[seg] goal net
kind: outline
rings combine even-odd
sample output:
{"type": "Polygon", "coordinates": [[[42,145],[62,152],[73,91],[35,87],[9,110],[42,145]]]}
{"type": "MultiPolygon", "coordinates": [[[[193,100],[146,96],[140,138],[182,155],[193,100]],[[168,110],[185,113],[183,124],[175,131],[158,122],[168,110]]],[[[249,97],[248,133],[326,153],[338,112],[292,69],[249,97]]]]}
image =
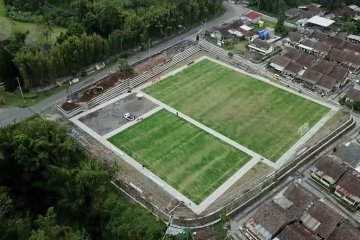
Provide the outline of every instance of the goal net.
{"type": "Polygon", "coordinates": [[[307,122],[305,123],[301,126],[299,127],[298,132],[299,135],[302,136],[309,130],[309,125],[307,122]]]}

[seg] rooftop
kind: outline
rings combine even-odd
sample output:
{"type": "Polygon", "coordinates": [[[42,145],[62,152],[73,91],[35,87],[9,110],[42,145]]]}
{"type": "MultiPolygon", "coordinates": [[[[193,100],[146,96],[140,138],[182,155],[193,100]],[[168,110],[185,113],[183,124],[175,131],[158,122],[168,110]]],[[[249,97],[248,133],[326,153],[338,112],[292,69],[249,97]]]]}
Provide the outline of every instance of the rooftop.
{"type": "Polygon", "coordinates": [[[304,67],[308,68],[311,67],[316,59],[316,57],[312,55],[305,53],[304,53],[300,56],[301,57],[297,59],[296,62],[304,67]]]}
{"type": "Polygon", "coordinates": [[[285,212],[284,212],[287,217],[292,220],[299,219],[302,215],[309,207],[316,198],[311,194],[298,183],[294,182],[288,186],[285,190],[281,192],[274,197],[274,202],[280,206],[285,212]]]}
{"type": "Polygon", "coordinates": [[[300,78],[312,84],[315,84],[322,78],[323,74],[314,70],[308,69],[306,69],[303,74],[302,74],[300,78]]]}
{"type": "Polygon", "coordinates": [[[284,69],[284,70],[293,74],[296,75],[302,70],[302,66],[299,64],[295,62],[291,61],[284,69]]]}
{"type": "Polygon", "coordinates": [[[269,50],[271,46],[272,45],[267,42],[263,40],[257,39],[254,40],[254,41],[249,44],[249,48],[251,46],[261,49],[265,50],[269,50]]]}
{"type": "Polygon", "coordinates": [[[326,74],[330,73],[333,69],[335,66],[335,64],[331,62],[325,60],[319,59],[311,68],[316,71],[326,74]]]}
{"type": "Polygon", "coordinates": [[[352,199],[357,202],[360,202],[360,174],[354,170],[353,171],[353,172],[348,171],[343,175],[335,186],[337,190],[339,190],[348,196],[352,199]]]}
{"type": "Polygon", "coordinates": [[[290,59],[285,57],[281,55],[279,55],[275,56],[271,61],[271,64],[269,64],[273,66],[274,64],[279,66],[283,68],[284,68],[289,64],[291,60],[290,59]]]}
{"type": "Polygon", "coordinates": [[[299,49],[293,48],[286,48],[285,53],[284,52],[283,56],[288,58],[294,61],[296,61],[301,57],[304,52],[304,51],[299,49]]]}
{"type": "Polygon", "coordinates": [[[311,18],[306,22],[309,23],[323,27],[328,27],[334,23],[335,21],[325,18],[319,16],[315,16],[311,18]]]}
{"type": "Polygon", "coordinates": [[[360,232],[346,221],[339,226],[334,229],[334,230],[327,239],[328,240],[350,239],[355,239],[353,240],[360,239],[360,232]]]}
{"type": "Polygon", "coordinates": [[[347,38],[353,40],[360,41],[360,36],[358,35],[351,35],[353,34],[349,35],[348,34],[347,38]]]}
{"type": "Polygon", "coordinates": [[[259,224],[264,228],[271,234],[273,235],[277,232],[290,221],[278,205],[272,202],[267,202],[263,204],[262,204],[253,215],[252,219],[255,223],[256,224],[254,225],[259,224]]]}
{"type": "Polygon", "coordinates": [[[323,75],[319,82],[317,84],[319,87],[325,90],[330,91],[334,88],[337,82],[336,80],[326,75],[323,75]]]}
{"type": "Polygon", "coordinates": [[[249,19],[254,20],[262,16],[260,13],[253,11],[250,12],[244,15],[244,17],[248,18],[249,19]]]}
{"type": "MultiPolygon", "coordinates": [[[[357,140],[353,140],[353,141],[342,144],[336,147],[337,151],[336,149],[335,155],[339,158],[345,162],[353,168],[357,168],[360,164],[360,144],[355,141],[357,140]]],[[[360,90],[359,92],[359,99],[360,97],[360,90]]]]}
{"type": "Polygon", "coordinates": [[[296,32],[289,32],[288,36],[287,38],[292,42],[296,43],[300,43],[303,37],[302,35],[296,32]]]}
{"type": "Polygon", "coordinates": [[[320,236],[325,238],[331,234],[336,227],[337,224],[346,219],[342,216],[333,209],[323,202],[319,200],[319,201],[315,202],[311,207],[301,218],[302,223],[308,228],[320,236]]]}
{"type": "Polygon", "coordinates": [[[331,60],[339,62],[350,66],[359,67],[360,65],[360,55],[356,55],[352,53],[346,51],[342,51],[337,49],[331,49],[328,54],[327,57],[328,58],[331,60]]]}
{"type": "Polygon", "coordinates": [[[303,225],[298,223],[293,223],[295,224],[288,225],[279,233],[275,239],[276,240],[315,240],[320,239],[315,235],[308,229],[303,225]]]}
{"type": "Polygon", "coordinates": [[[328,182],[332,184],[336,182],[345,172],[346,168],[344,167],[334,158],[330,156],[322,156],[317,162],[311,169],[312,172],[317,172],[315,173],[328,181],[328,182]]]}
{"type": "Polygon", "coordinates": [[[357,88],[353,88],[351,89],[346,93],[346,97],[352,100],[353,101],[360,101],[360,90],[356,89],[357,88]]]}
{"type": "Polygon", "coordinates": [[[328,75],[328,76],[333,78],[340,82],[344,82],[346,79],[349,73],[349,71],[341,67],[337,66],[335,66],[332,70],[328,75]]]}

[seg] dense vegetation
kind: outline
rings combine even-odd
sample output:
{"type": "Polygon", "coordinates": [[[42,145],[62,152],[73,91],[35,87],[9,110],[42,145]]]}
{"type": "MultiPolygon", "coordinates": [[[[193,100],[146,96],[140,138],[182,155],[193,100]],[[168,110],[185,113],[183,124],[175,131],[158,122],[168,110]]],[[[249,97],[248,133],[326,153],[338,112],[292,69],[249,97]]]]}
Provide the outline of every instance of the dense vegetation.
{"type": "MultiPolygon", "coordinates": [[[[221,0],[146,0],[119,0],[115,1],[105,0],[94,1],[84,0],[40,0],[5,0],[8,16],[25,21],[41,21],[45,37],[48,41],[44,44],[32,46],[27,45],[15,51],[8,50],[21,74],[25,88],[33,88],[54,82],[56,78],[62,77],[76,72],[92,63],[128,50],[138,50],[147,47],[156,41],[163,39],[176,33],[191,25],[220,13],[223,9],[221,0]],[[68,31],[57,39],[56,43],[52,43],[50,36],[54,25],[61,25],[67,27],[68,31]]],[[[6,78],[0,74],[0,80],[6,78]]]]}
{"type": "Polygon", "coordinates": [[[0,239],[120,239],[160,239],[165,229],[165,225],[157,220],[143,208],[132,204],[118,194],[109,183],[110,174],[93,159],[87,157],[78,150],[74,142],[69,136],[65,127],[40,118],[36,118],[26,121],[15,127],[0,130],[0,239]]]}

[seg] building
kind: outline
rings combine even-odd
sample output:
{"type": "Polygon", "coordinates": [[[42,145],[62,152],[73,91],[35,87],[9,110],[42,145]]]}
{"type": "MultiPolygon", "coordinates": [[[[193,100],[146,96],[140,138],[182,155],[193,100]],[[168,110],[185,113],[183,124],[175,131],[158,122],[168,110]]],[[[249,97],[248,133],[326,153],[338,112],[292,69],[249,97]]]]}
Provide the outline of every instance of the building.
{"type": "Polygon", "coordinates": [[[326,239],[336,228],[338,224],[345,220],[345,218],[333,209],[320,200],[315,202],[307,212],[300,219],[303,225],[305,226],[313,232],[318,236],[326,239]]]}
{"type": "Polygon", "coordinates": [[[347,51],[343,51],[338,49],[331,49],[326,57],[328,60],[336,62],[342,66],[344,68],[354,73],[358,73],[360,70],[360,55],[357,55],[353,53],[347,51]]]}
{"type": "Polygon", "coordinates": [[[347,38],[349,41],[356,43],[360,43],[360,36],[359,35],[355,35],[351,34],[352,35],[348,35],[347,38]]]}
{"type": "Polygon", "coordinates": [[[329,29],[329,27],[336,21],[332,20],[322,17],[318,16],[314,16],[307,20],[307,21],[306,25],[309,26],[309,25],[316,26],[322,29],[329,29]]]}
{"type": "Polygon", "coordinates": [[[253,237],[260,240],[269,240],[274,236],[283,228],[288,224],[290,220],[288,218],[277,204],[273,202],[266,202],[259,207],[251,218],[246,222],[245,227],[246,231],[253,237]]]}
{"type": "Polygon", "coordinates": [[[260,20],[262,15],[260,13],[253,11],[250,12],[242,16],[246,19],[246,20],[251,22],[254,23],[258,23],[260,20]]]}
{"type": "Polygon", "coordinates": [[[331,189],[329,188],[335,185],[335,184],[346,171],[346,168],[340,164],[340,162],[333,156],[322,156],[317,162],[311,169],[311,179],[315,180],[316,182],[329,189],[331,189]]]}
{"type": "Polygon", "coordinates": [[[316,55],[317,57],[324,58],[327,56],[332,47],[332,46],[326,43],[315,41],[310,39],[306,39],[302,41],[301,44],[297,45],[298,48],[303,50],[308,53],[316,55]]]}
{"type": "Polygon", "coordinates": [[[296,222],[295,223],[287,225],[274,239],[275,240],[320,240],[320,238],[314,234],[308,229],[303,225],[296,222]]]}
{"type": "Polygon", "coordinates": [[[359,205],[360,203],[360,173],[353,170],[354,171],[347,171],[339,180],[336,184],[335,187],[335,196],[340,200],[353,209],[356,210],[360,207],[359,205]]]}
{"type": "Polygon", "coordinates": [[[302,10],[297,8],[293,8],[285,10],[284,15],[286,19],[292,19],[299,16],[302,12],[302,10]]]}
{"type": "Polygon", "coordinates": [[[269,43],[263,40],[257,39],[256,39],[248,45],[251,51],[254,51],[259,53],[263,55],[266,55],[272,53],[274,51],[274,47],[269,43]]]}
{"type": "Polygon", "coordinates": [[[300,73],[303,69],[303,67],[299,64],[295,62],[292,61],[284,68],[283,73],[283,74],[288,75],[294,77],[300,74],[300,73]]]}
{"type": "Polygon", "coordinates": [[[303,83],[305,87],[311,90],[315,90],[315,84],[317,84],[323,76],[324,74],[311,69],[306,69],[302,74],[297,77],[303,82],[303,83]]]}
{"type": "Polygon", "coordinates": [[[321,78],[314,87],[315,91],[317,91],[322,94],[325,95],[327,95],[334,91],[335,91],[336,85],[337,85],[337,81],[336,80],[332,78],[327,75],[323,75],[321,78]]]}
{"type": "MultiPolygon", "coordinates": [[[[336,151],[334,154],[345,163],[352,168],[360,172],[360,145],[356,140],[352,140],[352,141],[344,143],[336,147],[336,151]]],[[[359,92],[359,96],[360,98],[360,94],[359,92]]]]}
{"type": "Polygon", "coordinates": [[[329,236],[326,240],[338,240],[342,239],[353,240],[360,239],[360,232],[350,224],[348,222],[344,222],[342,223],[334,229],[334,230],[329,236]]]}
{"type": "Polygon", "coordinates": [[[285,57],[281,55],[277,55],[271,60],[270,65],[272,67],[276,70],[280,72],[282,72],[285,68],[291,61],[290,59],[285,57]]]}
{"type": "Polygon", "coordinates": [[[292,61],[296,61],[301,57],[304,52],[304,51],[299,49],[293,48],[287,47],[289,48],[286,48],[284,53],[283,56],[292,60],[292,61]]]}
{"type": "Polygon", "coordinates": [[[291,220],[299,219],[310,206],[315,199],[315,197],[299,184],[295,182],[289,185],[286,189],[278,193],[273,199],[274,203],[281,207],[285,215],[291,220]]]}
{"type": "Polygon", "coordinates": [[[284,37],[283,44],[286,46],[296,47],[297,45],[301,43],[301,42],[304,38],[303,35],[300,34],[296,32],[289,32],[288,36],[285,39],[284,37]]]}
{"type": "Polygon", "coordinates": [[[310,68],[315,62],[316,61],[316,57],[312,55],[308,54],[304,52],[300,55],[300,57],[295,61],[299,64],[302,65],[304,69],[310,68]]]}
{"type": "Polygon", "coordinates": [[[346,96],[346,101],[353,102],[360,102],[360,89],[359,89],[355,87],[354,87],[348,91],[345,96],[346,96]]]}

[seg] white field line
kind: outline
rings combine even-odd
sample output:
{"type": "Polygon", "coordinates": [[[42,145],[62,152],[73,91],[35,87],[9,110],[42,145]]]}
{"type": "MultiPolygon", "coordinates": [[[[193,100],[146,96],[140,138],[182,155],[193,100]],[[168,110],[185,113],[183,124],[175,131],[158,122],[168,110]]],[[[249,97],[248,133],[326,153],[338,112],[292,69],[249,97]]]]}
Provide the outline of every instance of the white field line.
{"type": "Polygon", "coordinates": [[[107,139],[117,134],[134,125],[145,118],[146,118],[159,111],[164,108],[160,106],[157,106],[157,107],[136,118],[134,121],[129,122],[114,130],[104,135],[103,134],[103,138],[107,139]]]}
{"type": "Polygon", "coordinates": [[[336,114],[337,110],[332,110],[329,112],[300,138],[290,149],[277,160],[275,164],[275,168],[278,169],[294,154],[295,154],[298,148],[310,139],[313,135],[317,133],[320,128],[326,124],[326,122],[336,114]]]}
{"type": "Polygon", "coordinates": [[[70,120],[100,142],[109,149],[111,150],[136,169],[150,179],[155,183],[161,187],[170,194],[176,198],[181,201],[193,211],[198,214],[202,212],[201,208],[181,193],[175,189],[156,175],[149,170],[145,168],[139,163],[120,149],[112,144],[94,131],[78,120],[79,119],[72,118],[70,120]]]}

